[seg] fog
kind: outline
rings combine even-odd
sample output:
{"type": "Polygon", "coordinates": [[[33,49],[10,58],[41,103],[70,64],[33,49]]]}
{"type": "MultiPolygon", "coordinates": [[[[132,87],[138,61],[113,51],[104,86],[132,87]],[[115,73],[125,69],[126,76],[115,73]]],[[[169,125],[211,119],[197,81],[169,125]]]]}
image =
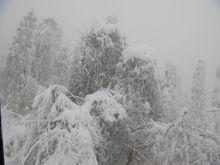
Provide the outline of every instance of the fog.
{"type": "Polygon", "coordinates": [[[146,43],[156,50],[160,68],[162,68],[165,62],[172,61],[177,65],[178,69],[182,76],[183,88],[187,90],[191,89],[192,76],[197,60],[201,59],[206,62],[207,74],[207,81],[206,85],[208,90],[209,95],[213,88],[215,71],[216,67],[220,65],[220,5],[219,0],[132,0],[61,0],[0,0],[0,43],[1,63],[3,63],[12,40],[12,36],[16,33],[16,28],[23,15],[30,9],[33,9],[36,14],[39,18],[52,17],[58,21],[63,30],[65,40],[71,47],[78,31],[86,30],[93,22],[102,20],[109,16],[113,15],[118,17],[118,23],[127,35],[130,43],[146,43]]]}

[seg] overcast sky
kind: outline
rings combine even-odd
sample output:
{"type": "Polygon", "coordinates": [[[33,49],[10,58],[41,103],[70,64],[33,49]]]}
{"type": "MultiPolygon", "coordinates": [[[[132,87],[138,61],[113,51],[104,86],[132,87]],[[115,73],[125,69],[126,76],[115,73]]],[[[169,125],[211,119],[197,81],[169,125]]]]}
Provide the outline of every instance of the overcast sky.
{"type": "Polygon", "coordinates": [[[63,29],[66,41],[72,41],[74,35],[78,30],[82,31],[89,27],[96,20],[102,20],[111,15],[117,15],[119,24],[127,35],[130,43],[134,44],[139,43],[148,44],[156,50],[159,63],[162,67],[166,61],[172,61],[177,65],[182,76],[184,89],[190,89],[191,85],[192,75],[198,59],[202,59],[206,62],[207,70],[207,86],[210,94],[213,86],[216,66],[220,66],[220,0],[0,0],[0,52],[2,57],[7,53],[12,37],[16,32],[16,28],[23,15],[32,7],[39,18],[54,17],[63,29]]]}

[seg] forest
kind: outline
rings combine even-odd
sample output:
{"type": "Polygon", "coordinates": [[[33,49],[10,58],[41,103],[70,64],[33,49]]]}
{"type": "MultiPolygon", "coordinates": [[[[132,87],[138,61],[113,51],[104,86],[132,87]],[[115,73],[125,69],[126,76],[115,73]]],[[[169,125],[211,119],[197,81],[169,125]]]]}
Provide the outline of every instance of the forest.
{"type": "Polygon", "coordinates": [[[13,41],[8,52],[6,62],[0,73],[0,99],[2,106],[2,117],[5,165],[220,165],[220,111],[220,72],[220,66],[216,70],[216,79],[211,101],[207,99],[205,84],[206,72],[205,61],[198,59],[196,68],[192,77],[192,84],[190,93],[185,93],[181,86],[182,78],[175,63],[167,62],[163,70],[159,69],[157,58],[155,50],[146,44],[133,45],[129,42],[128,37],[120,28],[115,17],[108,17],[105,21],[92,24],[86,31],[80,32],[76,46],[65,45],[62,29],[56,20],[52,18],[39,19],[31,9],[21,20],[13,37],[13,41]]]}

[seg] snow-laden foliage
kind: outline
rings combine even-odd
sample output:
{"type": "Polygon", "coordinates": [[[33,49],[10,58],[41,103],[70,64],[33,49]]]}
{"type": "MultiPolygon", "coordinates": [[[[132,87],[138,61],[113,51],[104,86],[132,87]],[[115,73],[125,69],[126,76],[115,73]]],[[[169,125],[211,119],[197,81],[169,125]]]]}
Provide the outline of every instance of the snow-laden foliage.
{"type": "Polygon", "coordinates": [[[37,19],[33,12],[29,11],[24,17],[19,26],[17,29],[17,34],[13,37],[13,41],[9,51],[9,53],[6,60],[6,65],[3,72],[3,81],[1,89],[1,92],[5,99],[7,100],[8,104],[12,110],[23,114],[25,113],[25,91],[27,80],[27,76],[30,75],[31,57],[33,48],[34,36],[36,27],[36,23],[37,19]]]}
{"type": "Polygon", "coordinates": [[[158,142],[163,138],[165,131],[166,133],[167,128],[169,125],[164,123],[158,122],[156,122],[152,120],[147,120],[149,121],[146,121],[137,127],[132,131],[133,144],[132,145],[131,144],[133,153],[132,157],[131,164],[155,164],[154,155],[155,157],[155,152],[154,152],[157,148],[158,146],[158,142]]]}
{"type": "Polygon", "coordinates": [[[180,111],[181,105],[182,107],[181,89],[180,84],[181,82],[179,74],[178,74],[176,66],[173,63],[169,62],[167,63],[166,64],[164,70],[164,76],[163,74],[162,84],[163,100],[165,108],[165,115],[168,121],[172,121],[177,118],[180,111]]]}
{"type": "Polygon", "coordinates": [[[193,82],[192,86],[191,95],[195,108],[202,109],[204,108],[206,103],[205,100],[206,95],[205,86],[205,65],[204,61],[200,60],[199,59],[197,66],[197,67],[194,73],[193,78],[193,82]]]}
{"type": "Polygon", "coordinates": [[[114,164],[121,161],[120,160],[123,156],[123,162],[127,162],[127,155],[129,151],[126,145],[130,145],[129,142],[131,141],[129,133],[129,128],[126,121],[127,119],[127,115],[122,105],[119,103],[123,101],[123,96],[117,92],[107,89],[100,89],[100,90],[92,94],[86,96],[84,105],[82,106],[82,110],[90,113],[97,122],[103,138],[102,143],[102,147],[96,147],[97,153],[97,157],[100,164],[114,164]]]}
{"type": "Polygon", "coordinates": [[[138,58],[145,61],[149,63],[156,63],[156,54],[153,48],[147,45],[133,45],[135,46],[131,46],[125,49],[123,58],[123,62],[125,62],[125,63],[129,60],[131,59],[132,61],[134,58],[138,58]]]}
{"type": "Polygon", "coordinates": [[[206,115],[207,105],[206,98],[205,79],[205,62],[201,60],[199,60],[197,64],[197,66],[193,76],[193,82],[191,92],[191,97],[192,101],[191,106],[191,111],[188,113],[191,113],[189,121],[194,125],[198,127],[203,129],[207,129],[208,127],[208,123],[206,115]]]}
{"type": "MultiPolygon", "coordinates": [[[[125,35],[121,32],[118,26],[116,17],[108,17],[107,22],[96,23],[87,31],[81,34],[79,42],[75,46],[73,50],[63,44],[62,37],[62,32],[57,22],[53,18],[43,19],[39,25],[35,16],[31,10],[22,20],[12,43],[4,70],[1,74],[1,91],[0,95],[6,102],[2,114],[4,149],[6,164],[15,165],[139,165],[220,165],[220,138],[213,134],[212,127],[214,121],[210,114],[219,110],[219,83],[219,69],[216,74],[217,82],[214,91],[212,108],[207,103],[205,88],[205,63],[200,60],[193,76],[193,82],[191,94],[187,93],[182,95],[180,87],[180,79],[175,66],[170,63],[166,63],[164,73],[159,72],[155,51],[147,45],[132,45],[128,46],[125,35]],[[180,112],[186,106],[189,110],[184,110],[180,112]],[[58,83],[64,85],[51,85],[58,83]],[[68,86],[68,91],[64,86],[68,86]]],[[[216,121],[220,119],[215,114],[216,121]]]]}
{"type": "Polygon", "coordinates": [[[71,52],[69,48],[64,48],[66,47],[62,48],[57,57],[55,57],[54,64],[53,63],[54,75],[53,82],[55,82],[64,86],[68,86],[68,81],[70,76],[70,72],[69,72],[71,64],[71,52]]]}
{"type": "Polygon", "coordinates": [[[220,69],[219,67],[216,71],[216,79],[213,95],[213,99],[212,106],[218,108],[220,108],[220,69]]]}
{"type": "Polygon", "coordinates": [[[121,104],[117,103],[116,99],[120,99],[120,94],[116,95],[110,91],[106,89],[102,89],[92,94],[86,96],[84,105],[82,106],[82,110],[88,111],[94,116],[101,118],[105,121],[109,122],[113,122],[118,120],[122,120],[126,118],[126,114],[125,110],[121,104]]]}
{"type": "Polygon", "coordinates": [[[48,165],[53,164],[57,165],[61,164],[66,165],[85,165],[89,164],[93,165],[97,165],[94,149],[95,144],[99,141],[100,137],[94,121],[89,113],[81,111],[79,106],[74,103],[66,96],[70,92],[64,87],[56,85],[50,87],[35,97],[33,105],[35,112],[27,117],[26,119],[29,124],[29,128],[31,131],[29,135],[26,143],[25,150],[22,163],[27,164],[43,164],[48,165]]]}
{"type": "Polygon", "coordinates": [[[216,77],[215,84],[214,88],[212,101],[212,105],[214,108],[214,110],[212,110],[214,114],[216,124],[215,127],[216,132],[220,135],[220,68],[217,68],[216,73],[216,77]]]}
{"type": "Polygon", "coordinates": [[[154,154],[156,165],[213,165],[218,165],[220,157],[220,143],[219,138],[214,135],[199,129],[190,124],[186,119],[186,115],[190,115],[187,109],[184,109],[177,120],[170,125],[161,139],[158,141],[157,148],[155,148],[154,154]]]}
{"type": "Polygon", "coordinates": [[[102,23],[98,23],[94,25],[86,32],[81,35],[81,38],[77,47],[74,54],[71,69],[71,75],[69,85],[70,91],[75,95],[79,96],[84,97],[88,94],[94,93],[102,87],[107,87],[112,85],[115,74],[116,66],[126,45],[126,40],[124,34],[122,34],[118,26],[114,24],[107,22],[102,23]]]}
{"type": "Polygon", "coordinates": [[[27,135],[29,130],[24,126],[22,125],[17,125],[19,126],[15,126],[11,129],[7,129],[7,131],[11,131],[2,137],[4,137],[4,153],[6,162],[12,162],[9,164],[13,164],[20,163],[21,165],[21,157],[24,147],[25,143],[27,139],[27,135]]]}
{"type": "Polygon", "coordinates": [[[43,85],[47,86],[52,78],[52,76],[54,73],[54,62],[57,56],[59,55],[61,46],[62,34],[61,30],[58,24],[54,19],[50,18],[46,19],[44,19],[39,25],[36,32],[34,45],[35,45],[31,69],[31,75],[42,85],[43,85]]]}
{"type": "Polygon", "coordinates": [[[215,82],[216,80],[213,94],[213,98],[212,105],[213,107],[220,108],[220,69],[219,67],[216,71],[216,78],[215,82]]]}
{"type": "MultiPolygon", "coordinates": [[[[158,73],[156,61],[154,52],[146,46],[145,47],[141,46],[136,46],[128,48],[123,51],[123,55],[121,61],[117,66],[117,83],[115,87],[117,90],[121,90],[122,93],[127,96],[128,103],[131,102],[131,105],[128,104],[128,109],[130,106],[131,112],[138,113],[140,117],[142,112],[140,107],[148,104],[149,103],[152,109],[150,111],[150,116],[157,120],[163,116],[163,110],[161,90],[158,73]]],[[[138,118],[135,120],[140,121],[138,118]]],[[[143,107],[145,110],[147,108],[143,107]]]]}
{"type": "Polygon", "coordinates": [[[62,68],[54,64],[56,60],[59,56],[61,45],[61,41],[62,35],[61,30],[55,20],[50,18],[42,20],[42,23],[38,24],[37,19],[33,12],[34,11],[29,11],[24,17],[19,26],[17,30],[17,34],[14,36],[12,44],[9,52],[4,70],[2,74],[1,83],[2,87],[0,92],[5,99],[12,110],[24,115],[32,109],[31,104],[36,93],[36,89],[39,84],[47,86],[51,82],[57,82],[58,80],[54,77],[59,76],[53,72],[59,73],[62,68]]]}
{"type": "Polygon", "coordinates": [[[5,163],[8,164],[12,164],[21,163],[20,156],[22,154],[23,148],[24,145],[27,137],[28,131],[25,126],[22,122],[23,116],[20,115],[11,111],[10,111],[9,107],[6,106],[1,109],[2,124],[3,142],[5,159],[5,163]]]}

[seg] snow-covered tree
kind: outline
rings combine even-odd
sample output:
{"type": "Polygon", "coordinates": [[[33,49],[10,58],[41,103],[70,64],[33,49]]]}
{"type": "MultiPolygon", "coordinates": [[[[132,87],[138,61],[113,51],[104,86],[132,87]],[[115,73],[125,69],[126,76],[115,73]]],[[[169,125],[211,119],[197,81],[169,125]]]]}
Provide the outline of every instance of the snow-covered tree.
{"type": "Polygon", "coordinates": [[[54,60],[56,59],[60,52],[61,43],[62,35],[61,30],[58,24],[54,19],[50,18],[46,19],[44,19],[40,24],[37,29],[37,32],[35,38],[35,49],[34,56],[32,61],[32,65],[31,72],[33,77],[42,85],[48,85],[54,73],[54,60]]]}
{"type": "Polygon", "coordinates": [[[125,37],[120,31],[117,25],[109,21],[104,23],[98,23],[92,26],[92,27],[89,31],[82,34],[79,44],[75,51],[72,62],[71,71],[71,75],[69,84],[69,88],[72,93],[76,95],[84,97],[88,94],[92,94],[102,87],[107,87],[112,85],[112,79],[115,75],[116,66],[119,61],[121,54],[124,49],[126,44],[125,37]]]}
{"type": "Polygon", "coordinates": [[[3,94],[12,110],[21,113],[25,113],[25,102],[24,98],[25,92],[24,88],[25,89],[27,82],[27,78],[30,74],[31,59],[33,54],[33,48],[34,36],[36,27],[36,23],[37,19],[33,12],[29,11],[24,17],[19,26],[17,29],[17,34],[14,36],[12,45],[10,48],[6,63],[6,64],[3,75],[3,83],[1,88],[3,94]]]}
{"type": "Polygon", "coordinates": [[[148,117],[150,116],[157,120],[162,117],[164,112],[163,107],[162,96],[158,73],[157,71],[157,67],[154,50],[146,45],[140,45],[136,46],[132,46],[127,48],[123,53],[122,60],[118,65],[117,76],[117,84],[115,87],[116,89],[121,91],[127,98],[127,107],[126,109],[129,116],[134,119],[137,123],[141,122],[143,118],[143,114],[148,117]]]}
{"type": "Polygon", "coordinates": [[[213,99],[212,103],[213,107],[220,108],[220,68],[217,68],[216,73],[216,78],[214,90],[213,95],[213,99]]]}
{"type": "Polygon", "coordinates": [[[45,90],[35,97],[33,106],[35,110],[33,113],[27,116],[25,122],[29,123],[28,124],[28,129],[31,131],[28,135],[26,144],[23,150],[22,161],[21,163],[27,165],[31,164],[34,165],[42,164],[43,165],[71,165],[85,165],[89,164],[94,165],[98,165],[96,158],[94,147],[98,144],[100,139],[99,132],[96,126],[96,122],[94,121],[89,113],[85,111],[81,111],[79,106],[72,102],[67,96],[70,95],[69,91],[65,88],[58,85],[54,85],[45,90]]]}
{"type": "Polygon", "coordinates": [[[191,93],[191,97],[194,102],[195,106],[195,108],[199,109],[203,109],[205,107],[206,103],[205,99],[206,95],[205,84],[205,65],[204,61],[200,60],[199,60],[195,71],[193,77],[193,81],[191,93]]]}
{"type": "Polygon", "coordinates": [[[56,57],[55,58],[53,66],[54,70],[54,76],[53,81],[59,84],[66,86],[68,86],[68,82],[70,75],[71,58],[70,58],[71,53],[70,49],[69,49],[65,47],[66,48],[62,48],[59,55],[56,57]]]}
{"type": "Polygon", "coordinates": [[[206,120],[205,111],[207,107],[206,103],[206,99],[205,80],[205,65],[204,61],[200,60],[199,60],[195,71],[193,77],[193,82],[191,92],[191,96],[192,102],[191,109],[190,114],[191,112],[191,122],[197,126],[197,127],[205,129],[207,126],[206,120]]]}
{"type": "Polygon", "coordinates": [[[163,98],[165,109],[165,114],[167,119],[171,121],[175,119],[176,119],[181,107],[181,97],[180,76],[178,75],[176,66],[170,62],[169,62],[165,64],[164,74],[163,77],[162,86],[163,94],[163,98]]]}
{"type": "Polygon", "coordinates": [[[216,79],[213,95],[212,105],[214,109],[213,111],[215,119],[216,124],[215,129],[218,134],[220,134],[220,68],[217,68],[216,73],[216,79]]]}
{"type": "Polygon", "coordinates": [[[158,122],[156,122],[151,119],[152,120],[149,120],[135,128],[132,132],[132,136],[134,140],[133,144],[132,145],[132,150],[134,151],[132,160],[130,164],[128,165],[137,164],[155,164],[155,160],[154,159],[157,155],[158,154],[154,151],[157,149],[159,141],[162,139],[169,125],[164,123],[158,122]]]}
{"type": "Polygon", "coordinates": [[[156,147],[154,150],[155,160],[155,165],[218,165],[220,158],[220,143],[219,138],[212,134],[206,132],[197,128],[190,124],[186,118],[187,115],[189,115],[187,109],[183,109],[182,113],[179,115],[178,119],[171,124],[167,129],[163,135],[162,138],[158,139],[156,147]]]}
{"type": "Polygon", "coordinates": [[[97,158],[100,165],[122,164],[126,164],[128,161],[128,155],[132,150],[127,146],[131,146],[131,135],[126,121],[127,119],[127,115],[125,110],[121,104],[123,97],[122,95],[114,91],[107,89],[101,89],[96,92],[92,94],[86,96],[85,102],[82,106],[82,111],[89,112],[97,123],[101,132],[103,139],[101,143],[102,145],[96,148],[97,154],[97,158]]]}
{"type": "Polygon", "coordinates": [[[0,98],[6,100],[8,105],[4,106],[2,114],[3,118],[4,155],[7,164],[16,165],[112,165],[219,165],[220,159],[220,139],[210,131],[214,120],[209,115],[211,110],[220,109],[220,68],[216,73],[216,82],[211,109],[206,102],[205,79],[205,63],[200,60],[193,76],[192,90],[184,96],[181,92],[180,85],[180,78],[174,64],[167,62],[162,78],[160,75],[154,50],[146,45],[128,46],[125,35],[119,30],[116,17],[108,17],[105,23],[95,23],[86,33],[81,33],[80,40],[73,52],[62,44],[62,32],[57,22],[51,18],[45,19],[37,26],[37,19],[30,10],[21,22],[9,52],[5,68],[0,74],[1,88],[0,98]],[[49,85],[58,83],[62,85],[49,85]],[[66,90],[66,86],[71,90],[66,90]]]}

